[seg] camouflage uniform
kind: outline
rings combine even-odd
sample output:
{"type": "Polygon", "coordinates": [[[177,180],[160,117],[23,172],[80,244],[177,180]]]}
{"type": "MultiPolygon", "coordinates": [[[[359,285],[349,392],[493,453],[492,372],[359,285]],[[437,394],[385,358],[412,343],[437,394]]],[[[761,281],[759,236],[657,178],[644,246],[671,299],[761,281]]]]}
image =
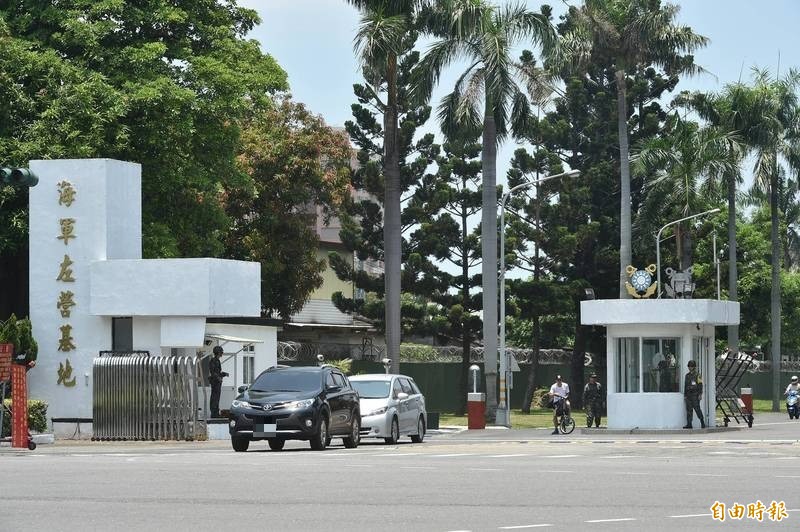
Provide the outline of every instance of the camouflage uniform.
{"type": "Polygon", "coordinates": [[[590,382],[585,385],[583,393],[583,398],[584,406],[587,418],[587,427],[591,427],[594,421],[596,427],[600,426],[602,410],[603,396],[602,385],[598,382],[590,382]]]}
{"type": "Polygon", "coordinates": [[[700,399],[703,389],[703,384],[695,366],[690,365],[684,381],[684,396],[687,422],[685,428],[692,428],[693,415],[693,411],[697,413],[702,428],[705,428],[705,423],[702,411],[700,407],[700,399]]]}

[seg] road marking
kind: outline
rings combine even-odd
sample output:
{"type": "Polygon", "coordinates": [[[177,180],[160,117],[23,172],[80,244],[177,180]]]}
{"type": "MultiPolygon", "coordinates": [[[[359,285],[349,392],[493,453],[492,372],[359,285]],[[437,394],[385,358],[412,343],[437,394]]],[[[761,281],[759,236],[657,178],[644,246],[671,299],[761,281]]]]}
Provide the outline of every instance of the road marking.
{"type": "Polygon", "coordinates": [[[642,456],[636,455],[611,455],[609,456],[602,457],[600,458],[611,459],[616,459],[635,458],[639,458],[642,456]]]}
{"type": "Polygon", "coordinates": [[[502,469],[496,468],[468,468],[468,470],[475,471],[502,471],[502,469]]]}
{"type": "Polygon", "coordinates": [[[519,457],[530,456],[526,454],[502,454],[500,455],[489,455],[485,457],[488,458],[504,458],[515,457],[519,457]]]}
{"type": "Polygon", "coordinates": [[[775,478],[800,478],[800,476],[788,476],[776,475],[775,478]]]}
{"type": "Polygon", "coordinates": [[[550,527],[555,525],[549,524],[533,524],[529,525],[506,526],[497,527],[502,530],[507,530],[524,529],[544,527],[550,527]]]}
{"type": "Polygon", "coordinates": [[[730,475],[722,474],[715,474],[695,473],[688,473],[687,476],[708,477],[727,477],[730,475]]]}
{"type": "Polygon", "coordinates": [[[555,455],[543,456],[540,458],[575,458],[581,456],[579,455],[572,454],[570,455],[555,455]]]}
{"type": "Polygon", "coordinates": [[[400,469],[417,469],[428,470],[432,470],[436,469],[435,467],[421,466],[401,466],[400,469]]]}
{"type": "Polygon", "coordinates": [[[617,518],[615,519],[590,520],[584,521],[587,523],[598,523],[613,522],[634,521],[637,519],[633,518],[617,518]]]}
{"type": "Polygon", "coordinates": [[[568,474],[573,473],[573,471],[563,470],[544,470],[539,472],[544,473],[564,473],[568,474]]]}
{"type": "Polygon", "coordinates": [[[738,454],[731,451],[713,451],[708,453],[708,454],[713,455],[729,455],[738,454]]]}
{"type": "Polygon", "coordinates": [[[711,515],[706,513],[707,514],[692,514],[678,515],[668,516],[671,518],[684,518],[703,517],[707,517],[711,515]]]}

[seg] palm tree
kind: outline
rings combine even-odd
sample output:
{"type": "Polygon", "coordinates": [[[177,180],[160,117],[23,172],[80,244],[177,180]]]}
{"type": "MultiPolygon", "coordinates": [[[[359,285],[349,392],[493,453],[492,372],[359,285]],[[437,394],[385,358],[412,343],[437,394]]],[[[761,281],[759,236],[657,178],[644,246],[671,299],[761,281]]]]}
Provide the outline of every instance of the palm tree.
{"type": "MultiPolygon", "coordinates": [[[[742,149],[735,134],[715,127],[700,127],[695,123],[686,121],[676,116],[668,134],[645,142],[633,160],[635,172],[646,175],[654,175],[655,179],[645,186],[651,188],[643,209],[643,216],[656,215],[660,226],[668,210],[670,219],[684,217],[707,208],[710,202],[725,195],[719,189],[725,184],[723,176],[738,174],[739,153],[742,149]]],[[[675,229],[680,269],[684,270],[692,265],[692,244],[691,235],[686,225],[680,224],[675,229]]]]}
{"type": "Polygon", "coordinates": [[[669,75],[692,74],[702,71],[692,60],[691,53],[708,42],[706,38],[693,32],[689,27],[676,25],[675,20],[680,7],[651,0],[585,0],[580,8],[570,7],[569,15],[575,26],[564,36],[560,66],[582,71],[591,60],[610,64],[616,78],[620,169],[620,253],[619,298],[629,297],[625,289],[626,267],[632,263],[631,240],[631,205],[628,128],[627,79],[628,75],[653,65],[663,68],[669,75]]]}
{"type": "Polygon", "coordinates": [[[540,44],[547,53],[556,45],[556,34],[546,15],[534,13],[519,5],[498,8],[483,0],[443,0],[437,3],[437,9],[429,14],[427,22],[432,33],[438,38],[430,47],[418,66],[413,89],[422,102],[428,100],[444,69],[456,60],[466,60],[468,67],[458,78],[453,91],[443,99],[438,112],[444,134],[452,139],[464,128],[482,127],[482,215],[481,228],[483,304],[483,333],[487,398],[486,418],[493,421],[497,404],[497,301],[498,275],[496,161],[498,144],[512,131],[522,131],[530,110],[529,100],[513,78],[517,67],[511,57],[514,47],[525,38],[540,44]]]}
{"type": "MultiPolygon", "coordinates": [[[[740,169],[746,146],[742,144],[744,140],[738,132],[745,128],[745,117],[735,109],[734,102],[742,100],[744,87],[740,84],[728,85],[720,94],[693,93],[681,95],[676,99],[676,103],[694,110],[715,128],[735,134],[740,142],[729,154],[730,159],[736,162],[735,167],[732,171],[724,173],[721,177],[727,190],[728,212],[728,251],[729,285],[728,300],[738,301],[737,239],[736,234],[737,188],[743,182],[740,169]]],[[[738,352],[738,325],[730,325],[728,329],[728,347],[734,352],[738,352]]]]}
{"type": "Polygon", "coordinates": [[[783,78],[772,79],[768,71],[755,69],[753,85],[736,84],[733,88],[735,97],[732,102],[732,110],[742,119],[740,133],[756,160],[753,171],[754,185],[769,197],[771,217],[771,257],[772,272],[771,295],[771,351],[773,386],[773,411],[779,411],[781,329],[780,276],[781,265],[780,210],[779,199],[782,186],[781,168],[784,164],[796,172],[800,170],[800,98],[797,93],[800,88],[800,73],[791,69],[783,78]]]}
{"type": "MultiPolygon", "coordinates": [[[[384,192],[384,251],[385,281],[385,335],[387,356],[390,360],[390,372],[399,373],[399,353],[401,337],[401,315],[400,311],[401,279],[401,180],[397,98],[398,92],[398,57],[402,51],[403,38],[411,29],[415,12],[424,3],[417,0],[345,0],[363,12],[355,41],[356,50],[362,63],[383,74],[386,84],[386,102],[383,108],[384,120],[384,155],[383,162],[384,192]]],[[[381,88],[377,86],[372,89],[377,93],[381,88]]]]}

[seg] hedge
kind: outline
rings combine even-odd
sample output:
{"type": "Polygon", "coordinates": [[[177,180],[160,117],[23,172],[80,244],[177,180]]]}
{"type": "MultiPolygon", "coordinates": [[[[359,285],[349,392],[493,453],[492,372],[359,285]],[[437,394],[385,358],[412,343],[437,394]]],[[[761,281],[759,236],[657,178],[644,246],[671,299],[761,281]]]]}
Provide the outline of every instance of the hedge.
{"type": "MultiPolygon", "coordinates": [[[[28,422],[29,430],[33,432],[45,432],[47,429],[47,422],[46,417],[48,405],[45,401],[30,399],[28,402],[28,422]]],[[[7,409],[3,416],[2,436],[10,436],[10,430],[11,420],[7,409]]],[[[6,406],[11,406],[12,401],[9,398],[4,401],[6,406]]]]}

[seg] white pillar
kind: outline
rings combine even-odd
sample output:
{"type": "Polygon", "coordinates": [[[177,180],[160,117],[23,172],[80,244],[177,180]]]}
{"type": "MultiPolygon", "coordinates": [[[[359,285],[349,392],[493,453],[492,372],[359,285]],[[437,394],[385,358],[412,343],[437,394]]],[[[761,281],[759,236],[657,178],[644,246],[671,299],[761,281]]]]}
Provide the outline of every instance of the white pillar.
{"type": "Polygon", "coordinates": [[[141,259],[141,167],[137,164],[105,159],[30,161],[30,168],[40,179],[38,185],[30,189],[30,311],[34,336],[39,346],[37,366],[28,374],[30,397],[48,401],[48,417],[92,417],[92,361],[99,351],[111,349],[111,318],[91,315],[89,311],[90,278],[89,265],[91,261],[111,259],[141,259]],[[58,307],[60,299],[67,307],[58,307]]]}

